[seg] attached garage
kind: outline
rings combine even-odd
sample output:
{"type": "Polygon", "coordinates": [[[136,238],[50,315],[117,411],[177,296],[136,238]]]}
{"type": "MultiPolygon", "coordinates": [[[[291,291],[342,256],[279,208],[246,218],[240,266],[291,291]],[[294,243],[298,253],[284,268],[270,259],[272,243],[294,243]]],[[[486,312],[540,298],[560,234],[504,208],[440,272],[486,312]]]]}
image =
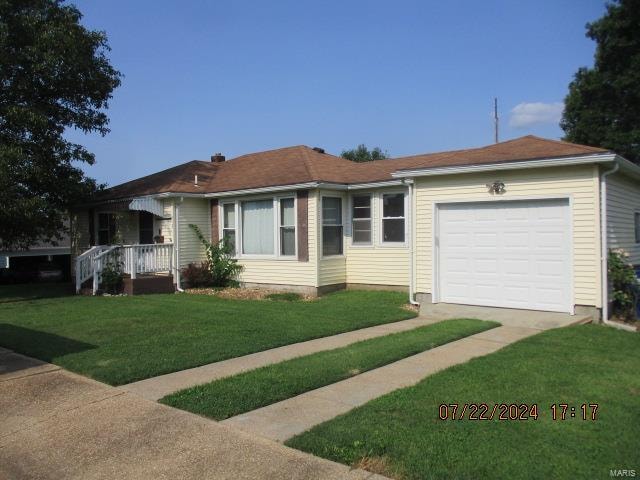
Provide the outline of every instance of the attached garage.
{"type": "Polygon", "coordinates": [[[552,311],[573,313],[572,276],[572,222],[569,198],[506,201],[491,201],[436,204],[434,268],[437,302],[552,311]]]}

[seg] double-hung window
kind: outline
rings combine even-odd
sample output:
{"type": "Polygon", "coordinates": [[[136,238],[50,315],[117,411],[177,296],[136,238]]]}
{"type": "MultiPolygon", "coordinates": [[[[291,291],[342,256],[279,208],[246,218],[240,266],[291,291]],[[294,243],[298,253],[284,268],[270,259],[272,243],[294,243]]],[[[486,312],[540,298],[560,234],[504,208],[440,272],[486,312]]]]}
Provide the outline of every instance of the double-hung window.
{"type": "Polygon", "coordinates": [[[640,243],[640,212],[635,212],[634,215],[635,236],[635,243],[640,243]]]}
{"type": "Polygon", "coordinates": [[[222,206],[222,237],[230,248],[234,256],[237,252],[236,247],[236,208],[235,203],[224,203],[222,206]]]}
{"type": "Polygon", "coordinates": [[[372,205],[370,193],[365,195],[354,195],[352,198],[352,243],[358,245],[370,245],[372,242],[372,205]]]}
{"type": "Polygon", "coordinates": [[[343,244],[342,199],[338,197],[322,197],[322,250],[323,256],[342,255],[343,251],[343,244]]]}
{"type": "Polygon", "coordinates": [[[221,203],[221,220],[222,236],[233,248],[234,254],[250,256],[295,257],[296,253],[296,202],[294,197],[272,197],[259,199],[225,203],[221,203]]]}
{"type": "Polygon", "coordinates": [[[274,218],[273,199],[261,200],[244,201],[241,203],[242,217],[242,253],[249,255],[275,255],[274,242],[274,218]]]}
{"type": "Polygon", "coordinates": [[[382,194],[382,243],[405,243],[405,195],[401,193],[382,194]]]}
{"type": "Polygon", "coordinates": [[[282,198],[279,200],[280,208],[279,234],[280,242],[280,256],[294,256],[296,253],[295,208],[295,202],[294,198],[282,198]]]}
{"type": "Polygon", "coordinates": [[[98,213],[98,245],[109,245],[115,240],[116,232],[116,215],[113,213],[98,213]]]}

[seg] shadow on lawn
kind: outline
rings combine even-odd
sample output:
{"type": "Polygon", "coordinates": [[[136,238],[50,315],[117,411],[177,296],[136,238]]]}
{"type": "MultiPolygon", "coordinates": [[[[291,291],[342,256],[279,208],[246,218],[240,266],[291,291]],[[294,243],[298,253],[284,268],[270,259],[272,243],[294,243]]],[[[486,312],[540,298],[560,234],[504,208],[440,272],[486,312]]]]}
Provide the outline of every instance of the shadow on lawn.
{"type": "Polygon", "coordinates": [[[0,304],[6,304],[34,300],[67,296],[74,295],[75,291],[73,285],[69,283],[34,283],[30,284],[0,285],[0,304]]]}
{"type": "MultiPolygon", "coordinates": [[[[17,353],[38,359],[46,362],[55,363],[55,359],[71,354],[97,348],[98,346],[54,334],[8,324],[0,323],[0,346],[12,350],[17,353]]],[[[0,354],[0,374],[32,367],[39,363],[27,361],[10,354],[0,354]]]]}

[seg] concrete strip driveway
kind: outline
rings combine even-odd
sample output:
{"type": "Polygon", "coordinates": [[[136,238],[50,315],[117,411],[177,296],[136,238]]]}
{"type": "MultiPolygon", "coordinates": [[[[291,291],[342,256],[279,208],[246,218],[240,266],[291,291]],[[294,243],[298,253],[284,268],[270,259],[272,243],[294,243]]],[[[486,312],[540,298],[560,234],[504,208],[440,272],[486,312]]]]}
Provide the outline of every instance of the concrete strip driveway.
{"type": "Polygon", "coordinates": [[[377,337],[410,330],[431,324],[440,321],[423,317],[418,317],[412,319],[379,325],[293,344],[205,365],[147,379],[125,385],[121,387],[142,397],[152,400],[157,400],[169,394],[182,389],[210,382],[218,379],[261,367],[267,365],[318,352],[342,347],[357,342],[377,337]]]}
{"type": "Polygon", "coordinates": [[[9,480],[36,479],[252,479],[367,479],[382,478],[361,470],[356,470],[291,449],[271,441],[246,434],[192,414],[167,407],[66,371],[54,366],[3,350],[0,354],[0,478],[9,480]]]}

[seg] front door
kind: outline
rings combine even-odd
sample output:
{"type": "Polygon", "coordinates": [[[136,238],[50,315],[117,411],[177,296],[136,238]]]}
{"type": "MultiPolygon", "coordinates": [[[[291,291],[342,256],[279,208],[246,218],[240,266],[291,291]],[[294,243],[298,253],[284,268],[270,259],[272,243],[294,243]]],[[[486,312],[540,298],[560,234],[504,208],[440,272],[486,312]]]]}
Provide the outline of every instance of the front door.
{"type": "Polygon", "coordinates": [[[139,244],[153,244],[154,228],[154,219],[153,214],[143,211],[139,211],[139,244]]]}

